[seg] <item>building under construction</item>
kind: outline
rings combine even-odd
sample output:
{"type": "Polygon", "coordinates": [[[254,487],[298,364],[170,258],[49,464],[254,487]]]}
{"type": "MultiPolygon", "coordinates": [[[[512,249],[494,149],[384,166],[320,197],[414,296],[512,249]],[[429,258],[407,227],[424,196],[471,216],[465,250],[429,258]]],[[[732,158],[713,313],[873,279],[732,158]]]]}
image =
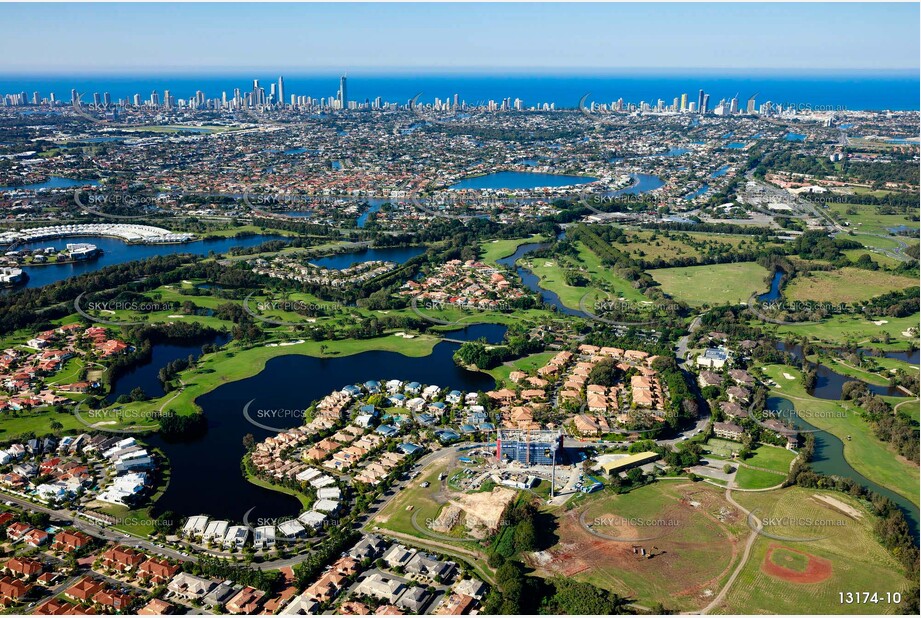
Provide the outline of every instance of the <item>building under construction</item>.
{"type": "Polygon", "coordinates": [[[562,453],[563,436],[561,431],[555,430],[530,430],[500,429],[497,434],[496,447],[496,455],[499,460],[510,460],[519,462],[526,465],[551,465],[554,461],[554,451],[557,463],[562,453]]]}

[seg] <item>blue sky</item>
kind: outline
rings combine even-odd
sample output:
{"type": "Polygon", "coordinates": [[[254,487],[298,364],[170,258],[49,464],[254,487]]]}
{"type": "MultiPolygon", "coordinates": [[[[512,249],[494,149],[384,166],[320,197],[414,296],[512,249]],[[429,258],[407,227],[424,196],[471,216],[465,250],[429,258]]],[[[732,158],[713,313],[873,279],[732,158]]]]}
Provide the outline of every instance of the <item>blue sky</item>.
{"type": "Polygon", "coordinates": [[[0,3],[0,73],[48,73],[159,72],[258,69],[297,71],[325,70],[430,69],[437,71],[476,69],[511,70],[597,71],[630,68],[685,69],[919,69],[919,7],[918,3],[764,4],[737,3],[565,4],[12,4],[0,3]]]}

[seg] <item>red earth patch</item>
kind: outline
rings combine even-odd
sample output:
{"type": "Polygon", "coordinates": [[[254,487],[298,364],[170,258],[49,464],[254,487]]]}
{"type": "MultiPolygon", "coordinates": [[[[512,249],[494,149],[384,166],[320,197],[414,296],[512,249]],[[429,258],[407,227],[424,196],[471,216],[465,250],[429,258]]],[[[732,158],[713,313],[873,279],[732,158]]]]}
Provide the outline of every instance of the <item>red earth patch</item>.
{"type": "Polygon", "coordinates": [[[799,584],[812,584],[821,582],[829,578],[832,574],[832,563],[825,559],[787,547],[774,544],[770,546],[761,567],[762,572],[787,582],[799,584]],[[778,564],[771,559],[776,548],[805,556],[808,560],[805,569],[801,571],[787,568],[778,564]]]}

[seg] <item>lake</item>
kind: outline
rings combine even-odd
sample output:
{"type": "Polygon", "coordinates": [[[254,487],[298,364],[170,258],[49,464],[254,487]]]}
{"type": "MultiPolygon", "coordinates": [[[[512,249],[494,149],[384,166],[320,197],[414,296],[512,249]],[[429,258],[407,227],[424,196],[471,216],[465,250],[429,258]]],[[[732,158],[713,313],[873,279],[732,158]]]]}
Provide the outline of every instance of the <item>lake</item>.
{"type": "Polygon", "coordinates": [[[166,394],[159,379],[159,370],[177,359],[186,359],[190,355],[197,357],[201,355],[201,347],[206,344],[224,345],[231,339],[230,335],[221,334],[211,337],[204,337],[193,340],[174,343],[166,342],[154,345],[149,360],[138,364],[121,375],[112,386],[109,400],[113,402],[121,395],[128,395],[135,388],[140,388],[152,399],[166,394]]]}
{"type": "Polygon", "coordinates": [[[440,333],[446,338],[468,341],[474,341],[482,339],[491,344],[499,344],[503,342],[508,327],[502,324],[481,323],[479,324],[472,324],[459,329],[448,331],[444,331],[440,333]]]}
{"type": "Polygon", "coordinates": [[[762,303],[778,301],[781,297],[780,288],[781,281],[785,273],[782,270],[776,269],[772,277],[771,286],[769,291],[758,296],[758,301],[762,303]]]}
{"type": "MultiPolygon", "coordinates": [[[[869,391],[881,396],[906,397],[906,393],[893,386],[884,386],[872,384],[836,372],[824,365],[812,363],[816,370],[816,385],[808,394],[818,398],[830,400],[840,400],[843,386],[846,382],[855,381],[863,383],[869,391]]],[[[804,359],[801,345],[789,345],[785,343],[779,343],[776,347],[780,350],[792,354],[799,365],[804,359]]]]}
{"type": "Polygon", "coordinates": [[[535,189],[549,187],[560,187],[587,184],[599,180],[594,177],[537,173],[502,171],[481,176],[464,179],[450,186],[449,189],[460,190],[507,189],[511,190],[520,189],[535,189]]]}
{"type": "Polygon", "coordinates": [[[46,189],[63,189],[87,186],[99,186],[99,180],[75,180],[67,178],[54,176],[49,176],[47,181],[19,186],[12,186],[0,187],[0,191],[8,191],[27,190],[36,191],[46,189]]]}
{"type": "MultiPolygon", "coordinates": [[[[183,517],[201,514],[241,522],[248,509],[254,508],[249,521],[293,517],[301,512],[299,501],[294,497],[251,484],[241,475],[240,465],[245,452],[242,442],[244,435],[251,432],[259,442],[273,433],[248,423],[243,414],[243,407],[252,400],[251,413],[260,410],[303,410],[312,402],[343,386],[371,380],[397,379],[449,387],[468,392],[493,389],[496,383],[489,375],[458,367],[451,358],[460,344],[445,342],[437,344],[429,356],[412,358],[394,352],[372,351],[350,356],[324,359],[297,355],[282,356],[269,360],[264,370],[253,377],[224,385],[198,399],[208,424],[208,432],[200,438],[184,442],[168,442],[156,435],[149,439],[151,445],[162,449],[171,463],[172,475],[168,488],[156,504],[157,513],[171,509],[183,517]]],[[[297,414],[278,416],[279,430],[300,425],[304,420],[297,414]]]]}
{"type": "Polygon", "coordinates": [[[310,263],[325,268],[341,270],[349,267],[356,263],[362,263],[376,260],[393,262],[401,264],[425,252],[425,247],[410,247],[370,248],[355,252],[343,253],[311,260],[310,263]]]}

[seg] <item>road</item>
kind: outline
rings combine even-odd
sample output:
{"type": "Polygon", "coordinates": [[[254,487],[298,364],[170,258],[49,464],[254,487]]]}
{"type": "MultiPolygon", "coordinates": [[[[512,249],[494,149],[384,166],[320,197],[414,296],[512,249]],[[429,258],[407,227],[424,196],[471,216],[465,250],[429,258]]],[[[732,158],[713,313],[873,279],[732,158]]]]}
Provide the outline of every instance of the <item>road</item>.
{"type": "Polygon", "coordinates": [[[1,491],[0,492],[4,500],[11,502],[28,511],[48,514],[54,522],[66,524],[97,538],[136,548],[141,548],[147,551],[181,561],[191,561],[195,559],[184,555],[180,552],[143,539],[94,524],[78,517],[76,512],[64,509],[53,509],[39,505],[1,491]]]}

